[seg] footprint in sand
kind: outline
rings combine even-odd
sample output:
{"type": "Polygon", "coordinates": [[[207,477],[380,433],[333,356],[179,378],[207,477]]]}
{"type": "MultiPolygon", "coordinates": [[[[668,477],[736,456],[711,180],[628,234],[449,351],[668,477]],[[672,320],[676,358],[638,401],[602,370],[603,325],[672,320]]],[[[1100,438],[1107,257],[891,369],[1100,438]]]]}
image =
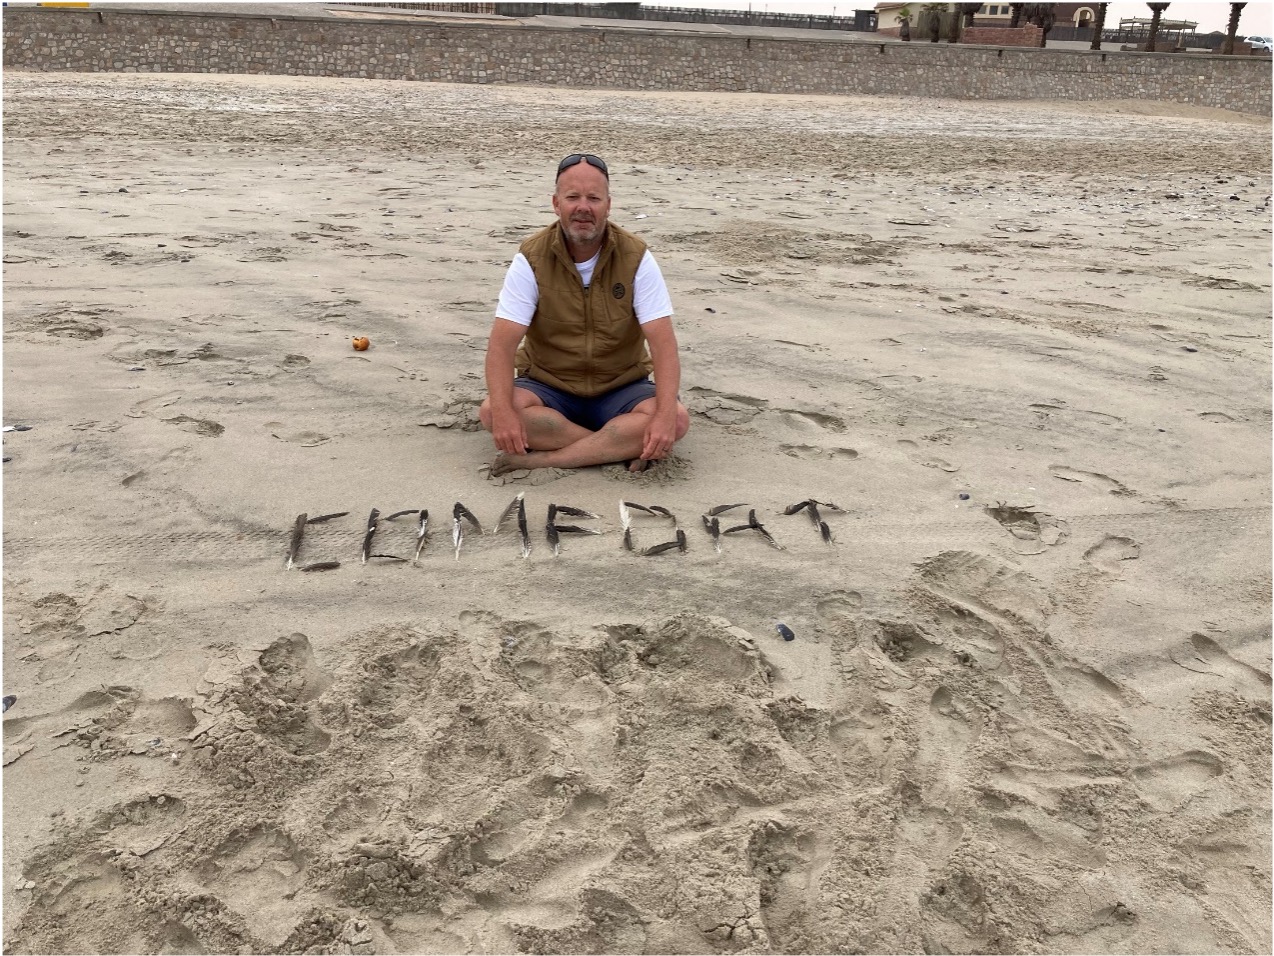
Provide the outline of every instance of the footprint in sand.
{"type": "Polygon", "coordinates": [[[166,423],[175,425],[185,431],[205,437],[218,437],[224,433],[225,429],[222,425],[213,421],[194,418],[183,414],[171,418],[161,419],[166,423]]]}
{"type": "Polygon", "coordinates": [[[943,459],[933,456],[926,455],[921,452],[917,443],[909,439],[899,439],[898,444],[908,451],[908,457],[914,462],[924,467],[934,468],[949,473],[953,473],[959,471],[959,466],[950,463],[943,459]]]}
{"type": "Polygon", "coordinates": [[[839,417],[818,412],[789,409],[778,409],[777,413],[782,423],[786,426],[809,430],[811,426],[818,429],[840,432],[845,431],[846,427],[844,420],[839,417]]]}
{"type": "Polygon", "coordinates": [[[169,406],[181,399],[182,394],[178,392],[173,392],[140,401],[133,405],[126,414],[130,417],[141,418],[158,409],[169,406]]]}
{"type": "Polygon", "coordinates": [[[1099,542],[1088,549],[1083,555],[1084,559],[1101,570],[1111,574],[1118,574],[1120,562],[1138,559],[1140,551],[1140,545],[1132,539],[1124,536],[1106,536],[1099,542]]]}
{"type": "Polygon", "coordinates": [[[778,447],[785,455],[803,460],[826,459],[855,460],[858,456],[858,452],[854,449],[841,447],[827,448],[811,445],[795,445],[783,444],[778,447]]]}
{"type": "Polygon", "coordinates": [[[239,913],[244,914],[250,929],[262,939],[274,946],[281,946],[304,911],[305,904],[294,900],[306,882],[307,872],[306,854],[286,832],[273,826],[260,824],[250,829],[233,832],[195,871],[201,882],[239,913]]]}
{"type": "Polygon", "coordinates": [[[298,444],[304,447],[312,447],[323,444],[331,440],[331,436],[309,430],[285,430],[284,422],[266,422],[264,427],[271,430],[271,436],[288,443],[298,444]]]}
{"type": "Polygon", "coordinates": [[[768,405],[766,401],[743,395],[723,393],[700,387],[691,387],[687,392],[686,406],[690,412],[722,425],[734,425],[748,423],[768,405]]]}
{"type": "Polygon", "coordinates": [[[851,616],[860,608],[863,602],[862,595],[856,591],[836,590],[820,596],[816,600],[816,610],[820,618],[826,621],[831,621],[851,616]]]}
{"type": "Polygon", "coordinates": [[[1020,554],[1038,554],[1064,540],[1069,534],[1068,523],[1044,512],[1034,510],[1032,505],[1018,506],[1002,503],[984,508],[986,513],[1000,524],[1015,538],[1024,543],[1013,548],[1020,554]]]}
{"type": "Polygon", "coordinates": [[[1217,423],[1231,423],[1235,422],[1235,418],[1223,412],[1207,412],[1198,414],[1200,418],[1206,421],[1217,423]]]}
{"type": "Polygon", "coordinates": [[[1165,813],[1189,801],[1213,779],[1224,772],[1225,766],[1219,758],[1205,751],[1193,750],[1174,756],[1132,769],[1132,777],[1141,796],[1155,809],[1165,813]]]}
{"type": "Polygon", "coordinates": [[[1104,474],[1080,470],[1061,465],[1049,465],[1049,471],[1053,476],[1065,481],[1090,484],[1108,493],[1122,496],[1132,494],[1131,490],[1120,482],[1104,474]]]}
{"type": "Polygon", "coordinates": [[[1193,633],[1189,640],[1169,653],[1170,659],[1188,670],[1221,678],[1245,694],[1268,702],[1271,694],[1271,675],[1236,659],[1214,640],[1200,633],[1193,633]]]}
{"type": "MultiPolygon", "coordinates": [[[[509,484],[539,486],[570,476],[576,472],[570,470],[555,468],[525,469],[516,469],[496,475],[490,474],[490,465],[481,467],[480,471],[486,474],[487,478],[498,486],[509,484]]],[[[606,466],[610,468],[618,468],[627,472],[626,466],[606,466]]]]}

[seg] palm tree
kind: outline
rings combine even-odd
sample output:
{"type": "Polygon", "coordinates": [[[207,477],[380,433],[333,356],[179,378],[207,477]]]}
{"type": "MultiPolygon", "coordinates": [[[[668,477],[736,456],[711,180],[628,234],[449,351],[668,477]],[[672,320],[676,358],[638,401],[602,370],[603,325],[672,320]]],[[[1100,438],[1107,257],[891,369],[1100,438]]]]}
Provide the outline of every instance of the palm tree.
{"type": "Polygon", "coordinates": [[[1093,27],[1093,36],[1090,49],[1095,50],[1101,50],[1102,36],[1107,11],[1108,3],[1099,3],[1093,27]]]}
{"type": "Polygon", "coordinates": [[[1034,4],[1024,4],[1023,17],[1027,22],[1032,22],[1041,27],[1042,33],[1040,43],[1041,48],[1046,47],[1047,36],[1055,24],[1056,20],[1055,9],[1056,3],[1038,3],[1034,4]]]}
{"type": "Polygon", "coordinates": [[[963,21],[962,28],[970,28],[974,26],[974,16],[982,7],[982,3],[968,2],[963,2],[956,5],[958,11],[963,21]]]}
{"type": "Polygon", "coordinates": [[[1022,13],[1025,4],[1021,3],[1011,3],[1010,6],[1011,15],[1009,27],[1016,28],[1021,25],[1022,13]]]}
{"type": "Polygon", "coordinates": [[[1147,52],[1155,52],[1157,39],[1157,35],[1163,12],[1171,4],[1168,2],[1152,2],[1146,4],[1152,10],[1152,16],[1146,48],[1147,52]]]}
{"type": "Polygon", "coordinates": [[[1232,55],[1234,51],[1234,44],[1242,9],[1246,6],[1246,2],[1230,3],[1231,11],[1227,29],[1227,34],[1223,44],[1221,52],[1225,55],[1232,55]]]}
{"type": "Polygon", "coordinates": [[[925,3],[922,8],[928,19],[929,41],[935,43],[940,39],[942,23],[942,16],[948,6],[944,3],[925,3]]]}
{"type": "Polygon", "coordinates": [[[909,25],[912,16],[912,12],[908,6],[904,6],[899,9],[897,16],[899,21],[899,37],[901,41],[909,42],[910,38],[910,29],[909,25]]]}

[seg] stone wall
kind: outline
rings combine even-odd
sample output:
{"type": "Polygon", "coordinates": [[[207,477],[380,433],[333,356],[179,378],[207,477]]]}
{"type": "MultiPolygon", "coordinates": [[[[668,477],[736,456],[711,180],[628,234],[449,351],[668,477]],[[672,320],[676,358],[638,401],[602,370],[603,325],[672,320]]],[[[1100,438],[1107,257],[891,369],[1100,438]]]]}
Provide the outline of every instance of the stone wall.
{"type": "Polygon", "coordinates": [[[1160,100],[1270,115],[1272,74],[1267,61],[1249,57],[1185,57],[1169,55],[866,41],[820,36],[797,39],[694,34],[677,31],[602,27],[548,28],[517,24],[464,24],[321,18],[7,7],[3,19],[5,70],[253,73],[649,90],[748,91],[776,93],[921,95],[979,99],[1160,100]]]}

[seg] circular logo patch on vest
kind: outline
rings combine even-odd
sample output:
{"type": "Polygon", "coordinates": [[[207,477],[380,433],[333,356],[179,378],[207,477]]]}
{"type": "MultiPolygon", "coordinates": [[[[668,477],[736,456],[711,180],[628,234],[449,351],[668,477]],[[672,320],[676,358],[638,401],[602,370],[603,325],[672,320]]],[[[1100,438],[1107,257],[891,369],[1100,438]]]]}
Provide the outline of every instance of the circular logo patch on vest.
{"type": "Polygon", "coordinates": [[[615,283],[612,289],[612,296],[617,299],[622,299],[625,294],[625,286],[621,283],[615,283]]]}

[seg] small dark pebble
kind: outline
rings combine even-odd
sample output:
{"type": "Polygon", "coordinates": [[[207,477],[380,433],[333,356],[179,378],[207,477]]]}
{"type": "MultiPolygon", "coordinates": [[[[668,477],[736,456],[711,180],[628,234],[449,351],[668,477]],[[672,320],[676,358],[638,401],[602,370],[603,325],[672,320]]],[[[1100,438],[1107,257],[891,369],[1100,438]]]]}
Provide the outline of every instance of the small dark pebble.
{"type": "Polygon", "coordinates": [[[143,367],[139,366],[134,366],[126,369],[131,372],[138,372],[147,370],[143,367]]]}
{"type": "Polygon", "coordinates": [[[1183,346],[1183,349],[1187,352],[1191,353],[1195,353],[1199,350],[1197,348],[1189,346],[1183,346]]]}
{"type": "Polygon", "coordinates": [[[0,703],[3,705],[3,709],[0,713],[5,712],[16,703],[17,699],[16,695],[7,695],[0,699],[0,703]]]}
{"type": "Polygon", "coordinates": [[[715,308],[710,307],[706,307],[704,311],[715,314],[716,312],[715,308]]]}
{"type": "Polygon", "coordinates": [[[794,641],[795,637],[794,632],[785,624],[780,622],[775,625],[778,632],[786,642],[794,641]]]}
{"type": "Polygon", "coordinates": [[[1,463],[6,463],[12,460],[12,456],[4,456],[0,462],[1,463]]]}
{"type": "Polygon", "coordinates": [[[959,500],[969,500],[971,496],[967,493],[959,493],[959,500]]]}
{"type": "Polygon", "coordinates": [[[118,191],[118,192],[123,193],[128,193],[127,189],[123,187],[121,187],[118,191]]]}
{"type": "Polygon", "coordinates": [[[22,424],[24,425],[17,425],[13,426],[13,430],[17,432],[23,432],[31,430],[33,426],[22,424]]]}
{"type": "Polygon", "coordinates": [[[156,245],[160,248],[164,248],[168,245],[164,243],[160,243],[156,245]]]}

